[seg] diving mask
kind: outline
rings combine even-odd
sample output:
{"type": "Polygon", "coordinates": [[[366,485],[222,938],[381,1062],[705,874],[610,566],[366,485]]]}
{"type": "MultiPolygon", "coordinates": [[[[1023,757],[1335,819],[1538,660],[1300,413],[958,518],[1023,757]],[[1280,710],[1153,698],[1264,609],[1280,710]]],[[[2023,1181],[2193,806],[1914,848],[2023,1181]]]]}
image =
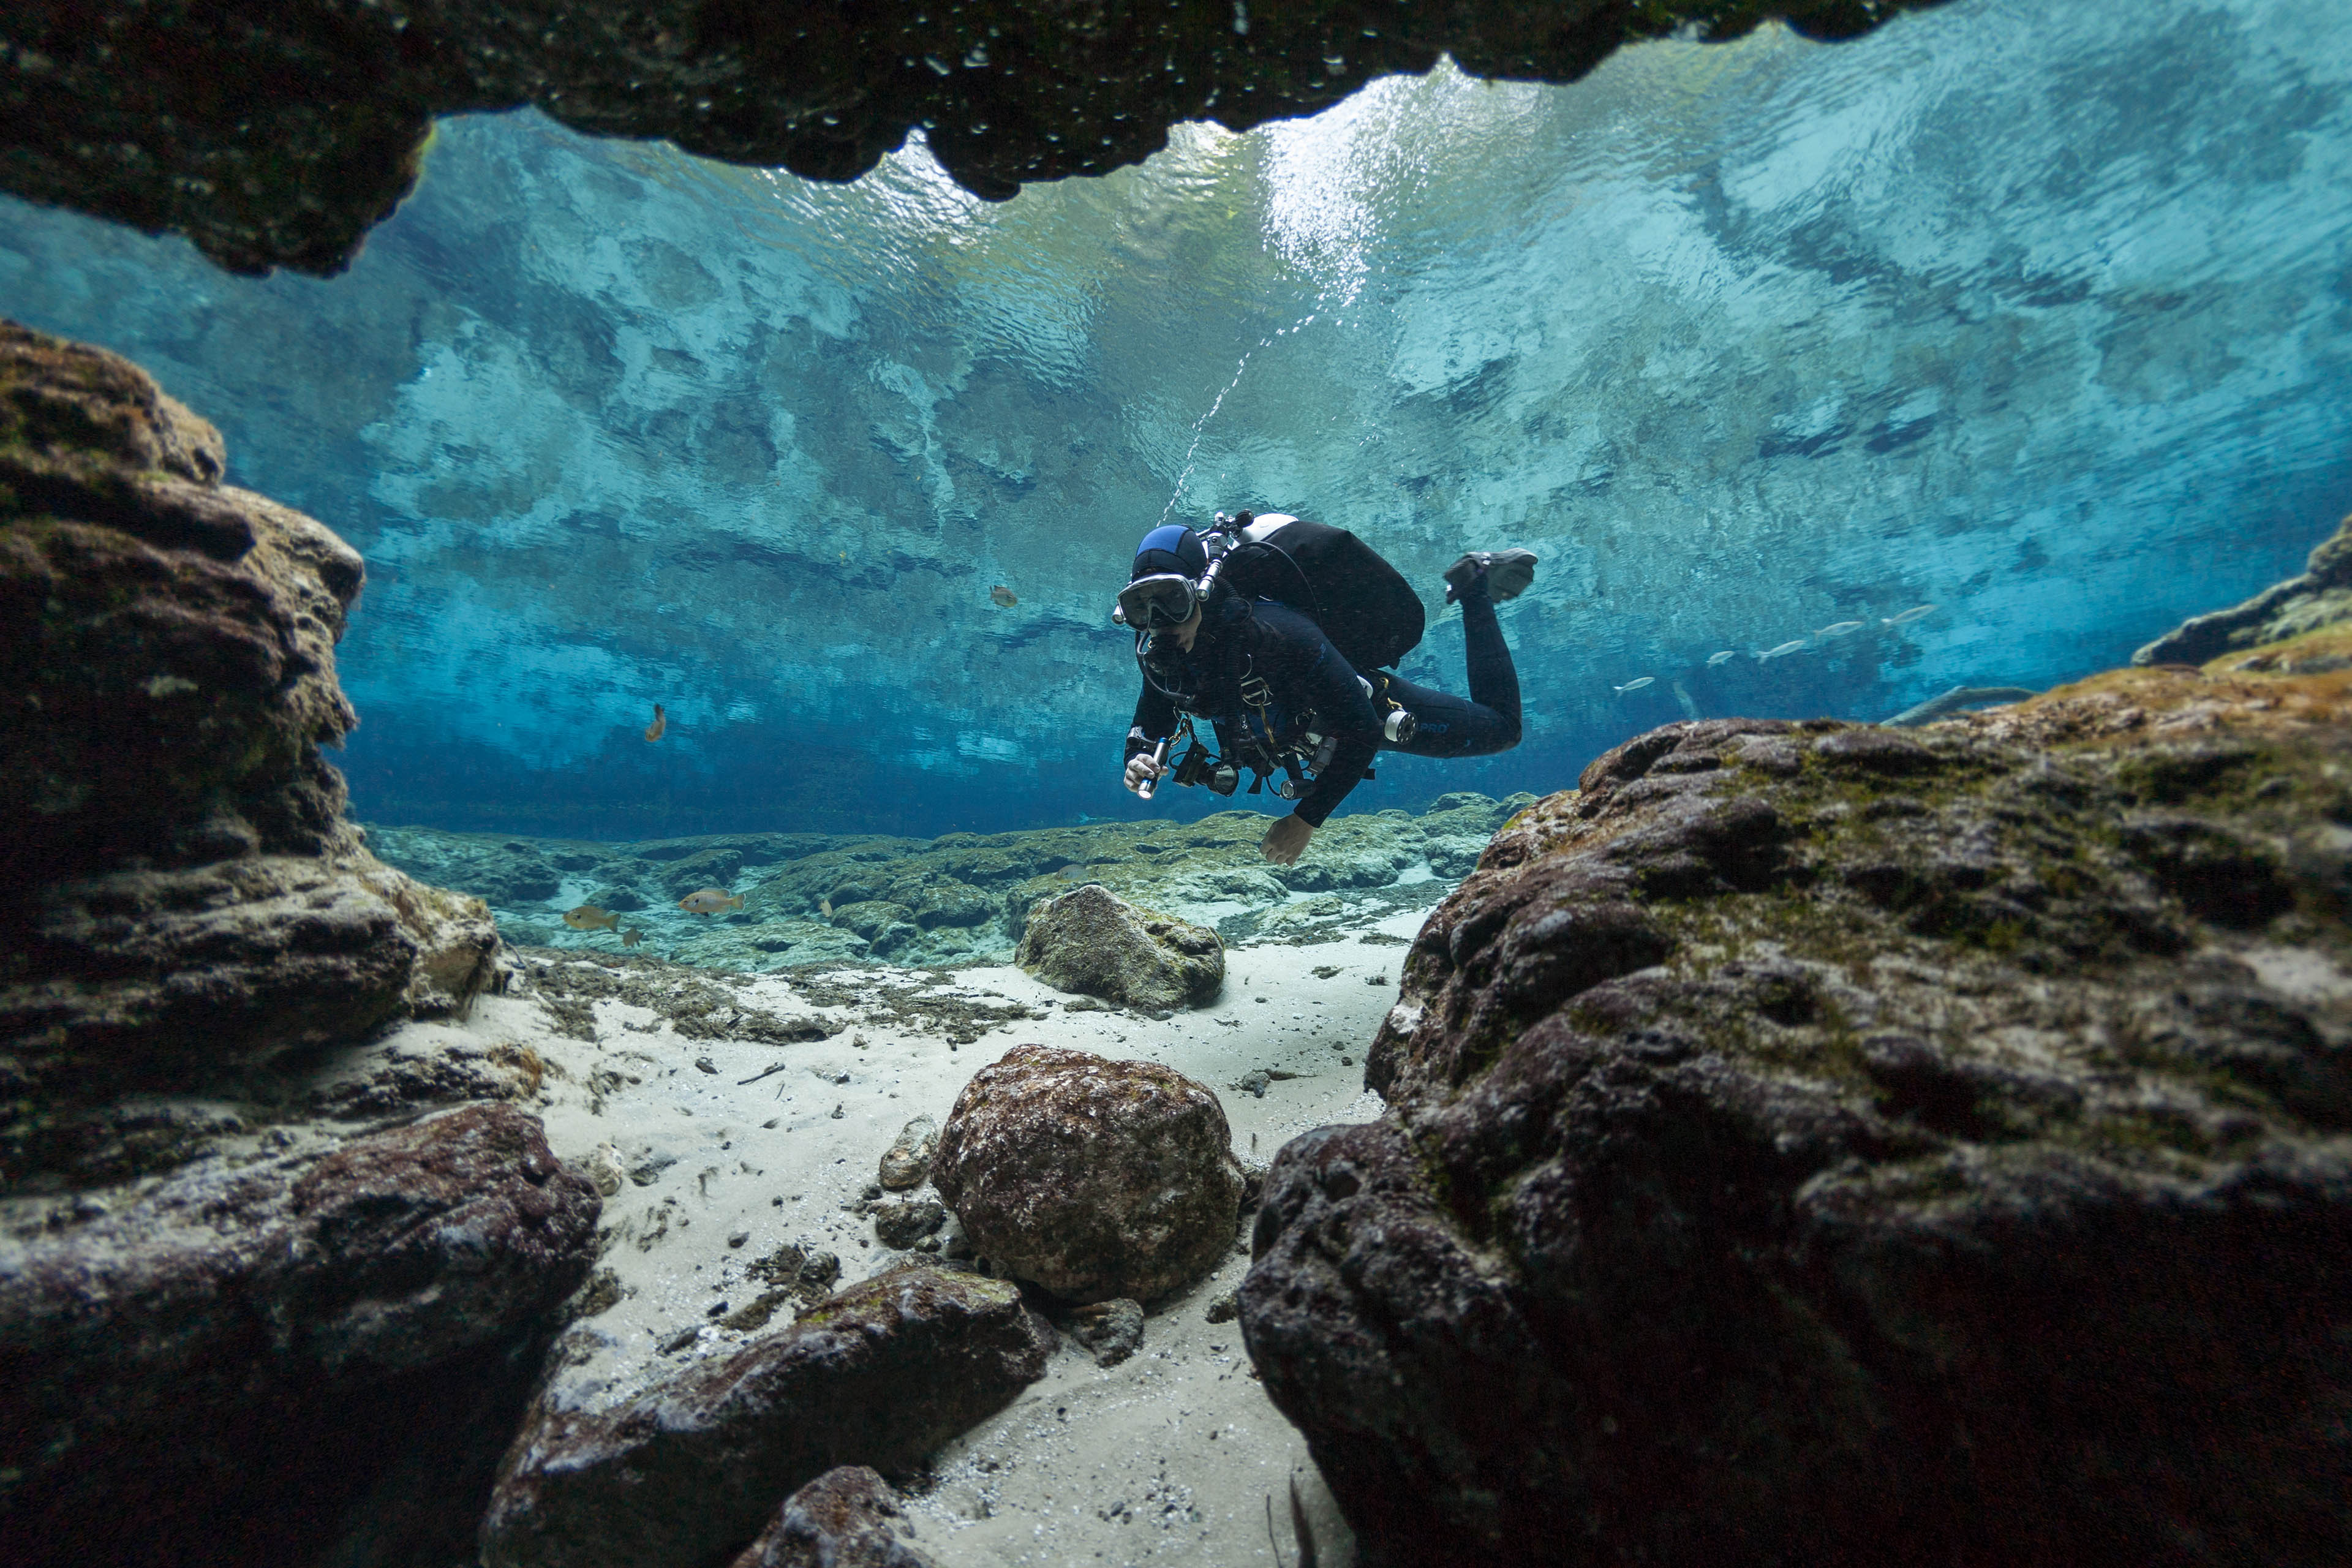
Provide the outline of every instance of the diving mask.
{"type": "Polygon", "coordinates": [[[1133,580],[1119,592],[1113,619],[1118,623],[1141,631],[1176,626],[1192,617],[1203,596],[1202,584],[1179,574],[1152,574],[1133,580]]]}

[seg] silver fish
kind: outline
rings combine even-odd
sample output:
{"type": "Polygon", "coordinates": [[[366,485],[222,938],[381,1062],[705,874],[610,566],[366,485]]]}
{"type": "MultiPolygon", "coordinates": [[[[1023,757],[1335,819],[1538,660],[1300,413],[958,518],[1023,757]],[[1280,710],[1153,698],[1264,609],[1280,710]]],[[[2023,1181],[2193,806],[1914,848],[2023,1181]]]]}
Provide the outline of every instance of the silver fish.
{"type": "Polygon", "coordinates": [[[1940,607],[1932,604],[1924,604],[1906,610],[1892,617],[1883,618],[1882,625],[1888,626],[1901,626],[1925,617],[1940,607]]]}
{"type": "Polygon", "coordinates": [[[1864,622],[1858,620],[1849,620],[1835,623],[1818,629],[1814,636],[1823,637],[1836,637],[1844,636],[1863,628],[1864,622]]]}
{"type": "Polygon", "coordinates": [[[1706,661],[1707,668],[1715,668],[1727,662],[1736,657],[1736,650],[1727,649],[1712,654],[1706,661]]]}
{"type": "Polygon", "coordinates": [[[1654,677],[1643,676],[1635,679],[1622,685],[1615,686],[1612,689],[1622,694],[1643,689],[1654,683],[1654,677]]]}
{"type": "Polygon", "coordinates": [[[1799,638],[1789,641],[1770,649],[1758,653],[1755,657],[1760,661],[1767,661],[1790,654],[1806,647],[1806,639],[1799,638]]]}

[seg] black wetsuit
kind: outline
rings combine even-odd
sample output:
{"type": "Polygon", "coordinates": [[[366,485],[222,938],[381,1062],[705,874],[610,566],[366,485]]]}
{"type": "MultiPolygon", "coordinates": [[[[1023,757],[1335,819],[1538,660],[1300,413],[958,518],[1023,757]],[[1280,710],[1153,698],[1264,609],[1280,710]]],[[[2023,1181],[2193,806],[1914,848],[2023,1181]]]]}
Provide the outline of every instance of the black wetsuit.
{"type": "MultiPolygon", "coordinates": [[[[1272,600],[1244,601],[1221,592],[1207,605],[1192,653],[1152,654],[1157,679],[1182,697],[1182,711],[1217,725],[1221,750],[1231,759],[1238,744],[1257,741],[1276,752],[1310,729],[1338,742],[1329,761],[1293,812],[1318,827],[1360,780],[1380,749],[1439,759],[1487,754],[1511,749],[1520,739],[1521,706],[1515,669],[1482,578],[1462,600],[1471,697],[1467,700],[1377,670],[1361,679],[1308,617],[1272,600]],[[1418,726],[1412,739],[1400,744],[1383,740],[1381,724],[1391,700],[1413,714],[1418,726]],[[1244,699],[1252,679],[1264,681],[1267,702],[1255,706],[1244,699]]],[[[1147,680],[1127,741],[1126,758],[1150,751],[1177,728],[1179,703],[1147,680]]]]}

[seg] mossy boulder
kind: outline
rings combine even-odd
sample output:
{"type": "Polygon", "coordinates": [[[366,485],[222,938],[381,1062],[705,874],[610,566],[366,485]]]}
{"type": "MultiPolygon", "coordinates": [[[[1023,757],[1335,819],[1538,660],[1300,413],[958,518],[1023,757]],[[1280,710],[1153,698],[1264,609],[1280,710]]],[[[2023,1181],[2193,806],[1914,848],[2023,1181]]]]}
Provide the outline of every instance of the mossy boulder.
{"type": "Polygon", "coordinates": [[[1635,738],[1511,821],[1422,930],[1366,1068],[1390,1114],[1297,1139],[1275,1162],[1241,1298],[1245,1337],[1273,1400],[1298,1426],[1375,1561],[1421,1563],[2326,1561],[2352,1536],[2343,1411],[2352,1400],[2352,925],[2351,668],[2282,674],[2325,633],[2206,667],[2120,670],[2016,706],[1902,733],[1834,722],[1682,722],[1635,738]]]}
{"type": "Polygon", "coordinates": [[[1015,961],[1022,968],[1060,990],[1085,994],[1149,1011],[1206,1004],[1216,996],[1224,974],[1223,947],[1215,931],[1133,905],[1099,886],[1090,884],[1040,901],[1030,910],[1015,961]]]}
{"type": "Polygon", "coordinates": [[[1230,1147],[1231,1129],[1213,1090],[1160,1063],[1107,1058],[1081,1051],[1024,1044],[973,1076],[958,1097],[930,1163],[931,1181],[961,1223],[972,1247],[996,1268],[1074,1302],[1158,1299],[1190,1282],[1216,1263],[1232,1245],[1245,1177],[1230,1147]]]}

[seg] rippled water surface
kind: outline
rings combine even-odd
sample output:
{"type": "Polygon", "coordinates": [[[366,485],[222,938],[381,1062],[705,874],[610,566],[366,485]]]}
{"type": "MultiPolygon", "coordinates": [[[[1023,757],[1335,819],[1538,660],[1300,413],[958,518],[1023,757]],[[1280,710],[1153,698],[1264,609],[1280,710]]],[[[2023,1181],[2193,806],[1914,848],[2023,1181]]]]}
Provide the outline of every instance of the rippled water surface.
{"type": "MultiPolygon", "coordinates": [[[[1350,806],[1415,805],[1448,788],[1556,789],[1605,745],[1685,713],[1886,715],[1954,684],[2046,686],[2118,661],[2159,630],[2285,575],[2352,501],[2351,10],[2260,0],[1962,0],[1837,47],[1769,29],[1733,46],[1643,45],[1570,89],[1472,82],[1450,71],[1381,82],[1324,116],[1239,136],[1187,126],[1148,167],[983,205],[950,185],[916,146],[848,188],[699,163],[660,146],[588,142],[529,114],[445,123],[417,193],[342,279],[232,279],[178,243],[0,201],[0,310],[129,353],[226,432],[236,479],[311,511],[364,549],[373,573],[342,657],[364,723],[343,757],[363,817],[614,837],[765,826],[946,831],[1219,805],[1177,793],[1140,808],[1115,783],[1136,676],[1108,605],[1135,538],[1156,521],[1245,506],[1297,511],[1356,529],[1438,598],[1437,573],[1463,548],[1525,542],[1546,557],[1535,590],[1504,612],[1529,700],[1522,749],[1478,764],[1388,760],[1350,806]],[[671,718],[657,745],[640,738],[656,701],[671,718]]],[[[1459,620],[1441,617],[1406,673],[1460,688],[1459,620]]]]}

